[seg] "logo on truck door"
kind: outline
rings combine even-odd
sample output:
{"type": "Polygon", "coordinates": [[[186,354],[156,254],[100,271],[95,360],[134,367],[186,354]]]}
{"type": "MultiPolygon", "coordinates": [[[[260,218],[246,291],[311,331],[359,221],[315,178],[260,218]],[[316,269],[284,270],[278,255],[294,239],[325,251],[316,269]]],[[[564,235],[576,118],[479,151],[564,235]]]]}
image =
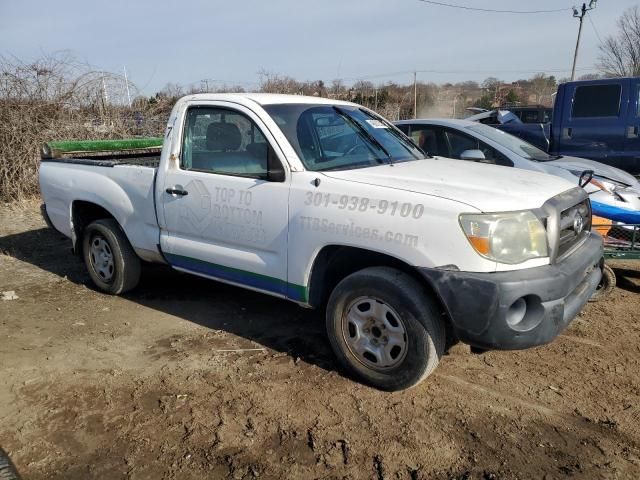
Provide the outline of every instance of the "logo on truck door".
{"type": "Polygon", "coordinates": [[[210,192],[203,181],[195,179],[189,182],[185,187],[191,193],[181,205],[179,214],[184,231],[226,240],[245,242],[255,244],[264,244],[266,240],[266,233],[263,227],[263,211],[251,208],[253,194],[249,190],[220,187],[215,187],[215,192],[210,192]]]}

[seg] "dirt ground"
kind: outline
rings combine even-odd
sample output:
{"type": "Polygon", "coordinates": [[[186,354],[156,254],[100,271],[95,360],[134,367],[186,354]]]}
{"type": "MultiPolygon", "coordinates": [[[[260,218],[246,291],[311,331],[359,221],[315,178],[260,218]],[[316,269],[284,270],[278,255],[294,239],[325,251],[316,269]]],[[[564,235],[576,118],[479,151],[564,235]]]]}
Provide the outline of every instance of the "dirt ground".
{"type": "Polygon", "coordinates": [[[615,265],[619,286],[611,298],[589,306],[552,345],[526,351],[472,354],[464,347],[455,347],[428,380],[411,390],[390,395],[355,383],[337,370],[325,336],[321,315],[277,299],[157,267],[145,269],[140,287],[124,297],[109,297],[93,290],[80,260],[70,254],[70,241],[45,227],[34,205],[0,206],[0,291],[14,290],[19,299],[0,301],[0,443],[27,479],[200,479],[204,478],[403,479],[471,479],[640,478],[640,262],[615,265]]]}

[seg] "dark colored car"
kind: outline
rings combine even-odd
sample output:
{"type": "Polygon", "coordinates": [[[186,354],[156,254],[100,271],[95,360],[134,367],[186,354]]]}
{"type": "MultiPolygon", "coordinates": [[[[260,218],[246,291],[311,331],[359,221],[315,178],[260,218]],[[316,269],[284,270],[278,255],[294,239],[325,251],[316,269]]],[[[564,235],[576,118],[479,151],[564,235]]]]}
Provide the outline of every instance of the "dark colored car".
{"type": "Polygon", "coordinates": [[[511,111],[513,113],[525,124],[542,124],[551,122],[553,112],[552,108],[541,105],[513,106],[508,106],[504,105],[502,109],[511,111]]]}

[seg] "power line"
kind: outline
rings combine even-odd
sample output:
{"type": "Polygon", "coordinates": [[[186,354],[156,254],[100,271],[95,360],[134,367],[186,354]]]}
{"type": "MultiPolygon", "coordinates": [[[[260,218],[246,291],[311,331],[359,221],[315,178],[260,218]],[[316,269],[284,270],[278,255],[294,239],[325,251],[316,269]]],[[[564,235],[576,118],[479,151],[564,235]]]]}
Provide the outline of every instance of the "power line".
{"type": "Polygon", "coordinates": [[[590,14],[587,14],[587,15],[597,37],[600,43],[602,44],[604,43],[596,27],[595,23],[594,23],[590,14]]]}
{"type": "Polygon", "coordinates": [[[533,10],[529,11],[513,10],[502,10],[482,8],[472,7],[463,5],[446,3],[437,1],[427,0],[418,0],[418,1],[429,4],[434,5],[460,9],[474,11],[489,13],[523,14],[533,14],[552,13],[563,12],[571,9],[571,7],[564,8],[560,9],[544,10],[533,10]]]}

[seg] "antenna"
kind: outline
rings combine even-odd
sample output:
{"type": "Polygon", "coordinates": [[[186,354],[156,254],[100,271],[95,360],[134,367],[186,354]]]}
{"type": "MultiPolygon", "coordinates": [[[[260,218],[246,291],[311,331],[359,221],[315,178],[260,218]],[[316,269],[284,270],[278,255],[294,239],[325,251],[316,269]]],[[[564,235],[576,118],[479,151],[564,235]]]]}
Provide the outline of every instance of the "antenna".
{"type": "Polygon", "coordinates": [[[126,66],[123,66],[124,72],[125,81],[129,107],[130,109],[132,106],[130,92],[128,83],[128,79],[127,75],[126,66]]]}
{"type": "Polygon", "coordinates": [[[101,71],[102,77],[103,95],[105,106],[108,101],[108,97],[105,80],[104,74],[104,70],[102,73],[101,71]]]}

